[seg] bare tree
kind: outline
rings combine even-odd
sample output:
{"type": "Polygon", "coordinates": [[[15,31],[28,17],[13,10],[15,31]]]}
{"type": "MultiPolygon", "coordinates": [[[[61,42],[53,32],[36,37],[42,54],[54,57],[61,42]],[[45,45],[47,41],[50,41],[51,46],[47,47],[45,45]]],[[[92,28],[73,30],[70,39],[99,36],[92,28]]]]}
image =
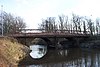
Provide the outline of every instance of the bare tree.
{"type": "Polygon", "coordinates": [[[88,19],[86,19],[88,24],[88,28],[90,32],[91,35],[93,35],[93,24],[92,20],[87,18],[88,19]]]}
{"type": "Polygon", "coordinates": [[[64,29],[64,16],[59,16],[59,19],[60,23],[59,27],[61,31],[61,32],[65,32],[63,31],[64,29]]]}
{"type": "Polygon", "coordinates": [[[87,22],[83,21],[83,33],[86,34],[87,33],[86,30],[86,23],[87,22]]]}
{"type": "Polygon", "coordinates": [[[100,19],[96,19],[96,30],[97,34],[100,34],[100,19]]]}
{"type": "Polygon", "coordinates": [[[13,15],[9,13],[3,12],[2,15],[3,19],[2,17],[3,25],[3,29],[4,35],[17,33],[21,32],[23,28],[26,28],[26,24],[24,22],[22,18],[13,16],[13,15]]]}
{"type": "Polygon", "coordinates": [[[58,20],[56,22],[54,17],[50,17],[45,20],[44,19],[41,25],[40,23],[40,29],[45,29],[46,32],[54,32],[56,30],[60,30],[60,32],[65,32],[65,30],[69,30],[66,32],[73,33],[82,33],[83,30],[83,34],[91,34],[91,35],[95,34],[96,31],[98,35],[100,32],[100,25],[99,20],[96,20],[96,23],[92,21],[93,20],[89,18],[85,16],[85,17],[73,14],[72,15],[71,21],[68,17],[69,16],[62,15],[57,17],[59,18],[55,18],[58,20]],[[59,29],[58,27],[59,25],[59,29]]]}
{"type": "Polygon", "coordinates": [[[14,27],[16,31],[17,32],[21,32],[23,28],[26,28],[26,24],[21,17],[15,17],[15,20],[13,25],[15,25],[15,27],[14,27]]]}
{"type": "Polygon", "coordinates": [[[72,21],[74,25],[73,30],[76,30],[74,31],[78,33],[78,28],[79,28],[81,27],[78,27],[79,19],[79,17],[77,15],[73,14],[72,15],[72,21]]]}
{"type": "Polygon", "coordinates": [[[47,32],[56,32],[57,28],[58,28],[56,24],[55,19],[54,17],[50,17],[44,20],[42,20],[42,24],[39,25],[39,29],[44,29],[46,33],[47,32]]]}

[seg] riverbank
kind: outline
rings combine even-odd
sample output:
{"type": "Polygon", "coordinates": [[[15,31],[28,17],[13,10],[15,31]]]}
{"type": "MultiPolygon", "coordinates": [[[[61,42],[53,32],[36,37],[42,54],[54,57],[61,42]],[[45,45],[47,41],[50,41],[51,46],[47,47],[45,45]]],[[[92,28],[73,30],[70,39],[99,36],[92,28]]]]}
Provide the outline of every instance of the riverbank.
{"type": "Polygon", "coordinates": [[[26,57],[29,52],[29,48],[24,45],[21,44],[17,42],[17,40],[13,38],[6,37],[2,37],[1,39],[0,37],[0,67],[17,67],[18,63],[24,58],[26,57]]]}

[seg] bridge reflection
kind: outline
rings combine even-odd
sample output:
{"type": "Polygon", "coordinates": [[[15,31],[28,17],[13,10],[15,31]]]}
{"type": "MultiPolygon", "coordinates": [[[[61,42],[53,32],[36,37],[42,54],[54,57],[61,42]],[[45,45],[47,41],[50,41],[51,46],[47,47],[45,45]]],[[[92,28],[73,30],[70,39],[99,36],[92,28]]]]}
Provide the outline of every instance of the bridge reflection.
{"type": "Polygon", "coordinates": [[[47,46],[43,45],[31,45],[30,48],[30,50],[32,50],[30,54],[31,57],[35,59],[39,59],[43,57],[47,52],[47,46]]]}
{"type": "Polygon", "coordinates": [[[38,60],[35,60],[29,57],[25,58],[21,63],[22,66],[33,67],[33,66],[38,67],[92,67],[90,66],[95,67],[99,67],[100,65],[100,51],[96,50],[83,51],[80,49],[69,49],[65,50],[49,50],[47,54],[45,55],[46,56],[38,60]]]}

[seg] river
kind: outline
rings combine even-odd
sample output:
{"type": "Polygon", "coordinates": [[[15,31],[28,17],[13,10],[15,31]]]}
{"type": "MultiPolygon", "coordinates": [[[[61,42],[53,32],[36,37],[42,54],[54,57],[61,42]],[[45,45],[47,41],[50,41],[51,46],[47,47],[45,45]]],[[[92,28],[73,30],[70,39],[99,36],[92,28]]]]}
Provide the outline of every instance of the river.
{"type": "Polygon", "coordinates": [[[31,51],[32,50],[28,57],[27,57],[22,61],[20,63],[19,67],[100,67],[100,50],[98,49],[86,49],[86,48],[84,49],[78,48],[62,49],[47,49],[47,47],[42,45],[43,46],[38,45],[34,46],[36,45],[32,46],[30,46],[31,51]]]}

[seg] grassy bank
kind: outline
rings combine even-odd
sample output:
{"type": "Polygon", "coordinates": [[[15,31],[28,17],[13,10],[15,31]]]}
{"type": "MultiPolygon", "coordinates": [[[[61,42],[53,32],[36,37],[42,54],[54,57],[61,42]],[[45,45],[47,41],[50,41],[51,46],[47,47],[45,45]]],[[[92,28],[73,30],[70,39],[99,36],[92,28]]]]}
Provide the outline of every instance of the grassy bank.
{"type": "Polygon", "coordinates": [[[29,52],[29,48],[17,42],[18,41],[13,38],[5,37],[1,38],[0,39],[0,67],[13,67],[17,66],[20,61],[26,56],[27,56],[28,52],[29,52]]]}

